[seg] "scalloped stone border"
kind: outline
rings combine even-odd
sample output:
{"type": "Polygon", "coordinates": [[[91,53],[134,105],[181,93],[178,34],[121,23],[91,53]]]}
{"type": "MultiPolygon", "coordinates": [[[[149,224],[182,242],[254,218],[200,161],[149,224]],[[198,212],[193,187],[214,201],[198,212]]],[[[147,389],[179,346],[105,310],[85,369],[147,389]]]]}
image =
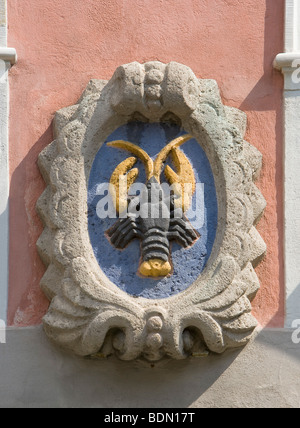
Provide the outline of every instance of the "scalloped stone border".
{"type": "Polygon", "coordinates": [[[246,127],[246,115],[240,111],[223,105],[217,84],[214,80],[199,80],[188,67],[174,62],[167,64],[156,62],[141,64],[135,62],[118,67],[110,81],[92,80],[76,105],[62,109],[56,115],[54,122],[55,139],[39,156],[39,167],[48,186],[36,205],[45,228],[37,244],[41,257],[48,268],[40,284],[52,303],[44,319],[44,328],[48,336],[58,344],[72,350],[78,355],[104,357],[115,354],[122,360],[131,360],[142,357],[150,361],[157,361],[164,357],[178,359],[205,354],[209,351],[221,353],[228,348],[242,346],[248,342],[257,324],[251,312],[251,301],[260,287],[254,268],[266,251],[266,246],[255,227],[267,203],[254,183],[261,169],[262,158],[258,150],[243,139],[246,127]],[[87,189],[90,170],[96,154],[106,139],[115,129],[133,119],[141,118],[150,122],[157,122],[170,115],[179,119],[184,129],[196,139],[205,151],[213,171],[217,192],[219,213],[217,234],[212,253],[204,272],[188,289],[178,295],[166,299],[154,300],[132,297],[122,291],[103,274],[96,260],[89,240],[86,211],[87,189]]]}

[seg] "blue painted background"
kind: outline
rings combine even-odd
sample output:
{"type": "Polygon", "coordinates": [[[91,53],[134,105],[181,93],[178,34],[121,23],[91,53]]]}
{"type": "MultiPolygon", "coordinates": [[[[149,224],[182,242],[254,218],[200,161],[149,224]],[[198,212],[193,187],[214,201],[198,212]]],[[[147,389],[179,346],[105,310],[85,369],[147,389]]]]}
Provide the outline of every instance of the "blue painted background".
{"type": "MultiPolygon", "coordinates": [[[[109,242],[105,236],[105,231],[115,223],[117,219],[99,219],[96,213],[97,202],[103,197],[96,194],[98,185],[102,183],[108,183],[112,173],[117,165],[132,154],[126,151],[108,147],[105,143],[117,140],[126,140],[140,146],[154,159],[161,149],[172,140],[185,133],[182,129],[175,125],[159,123],[153,124],[148,124],[140,122],[132,122],[119,128],[109,137],[96,156],[91,171],[88,190],[88,225],[90,238],[94,253],[100,267],[109,279],[122,290],[132,295],[152,299],[166,298],[176,294],[188,288],[199,276],[203,270],[211,253],[216,234],[218,213],[216,193],[212,171],[206,155],[195,139],[191,140],[185,143],[181,148],[193,165],[197,183],[204,183],[204,226],[197,230],[201,236],[194,246],[188,249],[184,249],[178,244],[173,242],[171,250],[174,273],[170,277],[157,280],[146,278],[142,278],[137,275],[140,258],[140,240],[133,240],[126,249],[122,251],[115,249],[109,242]]],[[[143,165],[139,160],[134,167],[138,167],[140,172],[137,181],[145,183],[145,173],[143,165]]]]}

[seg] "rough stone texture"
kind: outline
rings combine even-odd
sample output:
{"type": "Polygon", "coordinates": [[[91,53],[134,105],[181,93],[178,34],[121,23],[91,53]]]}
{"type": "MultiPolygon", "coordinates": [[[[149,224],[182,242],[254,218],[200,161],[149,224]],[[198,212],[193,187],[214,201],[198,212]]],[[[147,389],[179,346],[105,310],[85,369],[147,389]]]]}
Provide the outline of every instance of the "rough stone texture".
{"type": "Polygon", "coordinates": [[[206,358],[190,358],[184,361],[163,360],[155,365],[144,361],[126,362],[119,361],[114,357],[100,361],[80,358],[53,345],[46,339],[42,327],[21,329],[9,329],[7,333],[7,344],[0,344],[0,370],[1,374],[0,407],[19,408],[51,407],[68,408],[150,408],[213,408],[300,408],[300,345],[293,344],[290,330],[263,330],[256,335],[245,348],[227,351],[222,355],[211,354],[206,358]]]}
{"type": "Polygon", "coordinates": [[[166,356],[180,360],[191,355],[201,355],[209,350],[216,353],[224,352],[228,347],[238,347],[247,343],[257,324],[251,313],[250,301],[259,289],[259,282],[253,268],[265,252],[266,247],[255,226],[265,207],[264,199],[254,184],[261,166],[261,154],[242,138],[245,127],[245,114],[223,107],[216,82],[212,80],[198,80],[189,67],[173,62],[167,65],[157,62],[143,64],[133,63],[119,67],[110,81],[103,88],[104,82],[92,82],[77,105],[60,111],[55,121],[56,140],[42,152],[38,161],[48,187],[38,202],[38,209],[45,224],[45,229],[38,242],[39,252],[48,269],[42,281],[42,288],[52,301],[44,322],[45,331],[51,339],[81,355],[97,355],[106,356],[114,353],[123,360],[131,360],[142,356],[149,361],[156,361],[166,356]],[[154,301],[141,298],[135,299],[122,292],[103,275],[94,256],[88,236],[86,211],[87,183],[93,159],[108,135],[115,129],[133,119],[141,118],[150,122],[156,122],[167,116],[180,121],[184,129],[196,139],[204,150],[211,164],[216,184],[219,212],[217,237],[208,265],[203,273],[188,290],[172,298],[154,301]]]}

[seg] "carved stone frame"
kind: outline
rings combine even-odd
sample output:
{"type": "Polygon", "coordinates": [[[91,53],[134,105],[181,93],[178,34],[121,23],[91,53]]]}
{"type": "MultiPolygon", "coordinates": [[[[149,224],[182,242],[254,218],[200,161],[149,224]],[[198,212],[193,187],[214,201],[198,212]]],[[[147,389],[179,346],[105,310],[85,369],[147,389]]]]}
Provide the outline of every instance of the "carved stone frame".
{"type": "Polygon", "coordinates": [[[54,123],[55,140],[40,154],[39,165],[47,186],[36,207],[46,227],[37,244],[41,256],[48,268],[40,284],[51,302],[44,320],[44,327],[48,336],[56,342],[82,356],[107,356],[113,354],[126,361],[142,357],[154,362],[166,356],[176,359],[205,354],[209,350],[220,354],[228,348],[242,346],[249,340],[257,323],[251,312],[251,301],[259,288],[259,282],[253,267],[266,251],[266,246],[255,227],[265,208],[265,200],[254,183],[261,168],[261,153],[243,139],[246,127],[246,115],[238,110],[223,106],[216,81],[198,79],[188,67],[174,62],[166,65],[159,62],[140,64],[136,62],[118,68],[109,82],[92,80],[76,105],[62,109],[56,115],[54,123]],[[103,274],[97,262],[89,239],[87,219],[87,186],[93,161],[102,144],[113,131],[133,118],[156,123],[166,117],[176,117],[184,129],[196,139],[205,151],[213,171],[218,198],[218,227],[213,250],[204,272],[189,288],[179,294],[166,299],[154,300],[133,297],[122,291],[103,274]]]}

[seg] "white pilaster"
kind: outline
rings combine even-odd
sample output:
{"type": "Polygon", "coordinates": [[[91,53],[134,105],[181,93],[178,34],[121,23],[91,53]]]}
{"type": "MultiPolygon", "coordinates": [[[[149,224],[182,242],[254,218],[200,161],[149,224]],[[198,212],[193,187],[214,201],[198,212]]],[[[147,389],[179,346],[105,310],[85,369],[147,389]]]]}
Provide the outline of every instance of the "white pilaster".
{"type": "MultiPolygon", "coordinates": [[[[0,320],[6,322],[7,306],[8,284],[8,259],[9,225],[8,202],[9,189],[8,168],[8,81],[7,76],[10,63],[7,61],[0,55],[0,320]]],[[[4,52],[6,48],[7,33],[6,18],[6,0],[0,0],[0,51],[4,52]]]]}
{"type": "Polygon", "coordinates": [[[9,65],[10,64],[0,59],[0,320],[6,320],[7,293],[8,287],[8,229],[9,225],[8,204],[8,193],[9,189],[8,174],[8,99],[7,76],[9,65]]]}
{"type": "Polygon", "coordinates": [[[286,0],[285,23],[285,51],[286,53],[299,51],[300,47],[300,30],[299,26],[300,14],[300,7],[299,0],[286,0]]]}
{"type": "Polygon", "coordinates": [[[295,319],[300,319],[300,67],[300,0],[286,0],[285,27],[285,52],[278,55],[275,60],[274,64],[275,68],[281,70],[284,75],[285,82],[284,93],[284,132],[284,190],[285,236],[284,240],[285,266],[286,308],[286,327],[291,327],[292,323],[295,319]]]}
{"type": "Polygon", "coordinates": [[[9,105],[8,70],[16,61],[17,57],[15,49],[7,47],[7,25],[6,0],[0,0],[0,322],[6,322],[7,310],[8,284],[8,268],[9,246],[9,212],[8,208],[9,188],[9,164],[8,159],[9,153],[8,146],[8,127],[9,105]]]}

